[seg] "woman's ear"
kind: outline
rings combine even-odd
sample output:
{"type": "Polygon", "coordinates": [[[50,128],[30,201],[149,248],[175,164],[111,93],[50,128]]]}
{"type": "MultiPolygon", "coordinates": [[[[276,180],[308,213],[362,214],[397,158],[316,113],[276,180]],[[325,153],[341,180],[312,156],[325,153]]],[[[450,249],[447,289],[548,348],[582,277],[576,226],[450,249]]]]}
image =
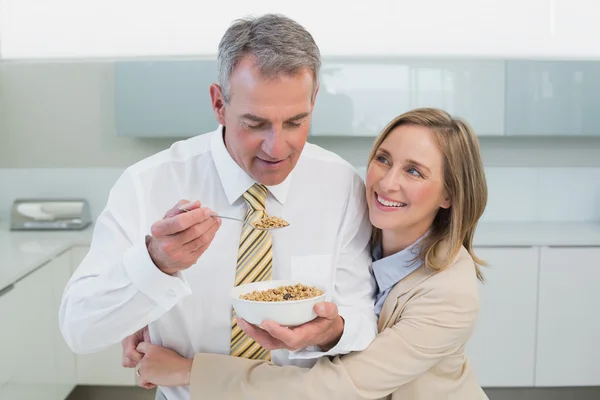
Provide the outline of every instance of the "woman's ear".
{"type": "Polygon", "coordinates": [[[441,208],[446,209],[450,208],[451,206],[451,201],[449,196],[447,196],[442,202],[440,206],[441,208]]]}

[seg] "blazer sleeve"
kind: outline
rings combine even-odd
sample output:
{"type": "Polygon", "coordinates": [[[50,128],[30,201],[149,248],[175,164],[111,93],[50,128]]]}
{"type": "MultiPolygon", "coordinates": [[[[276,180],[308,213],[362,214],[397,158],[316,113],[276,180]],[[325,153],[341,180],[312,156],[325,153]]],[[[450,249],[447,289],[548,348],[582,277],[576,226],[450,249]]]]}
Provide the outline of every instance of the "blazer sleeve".
{"type": "Polygon", "coordinates": [[[191,400],[214,398],[277,400],[320,400],[326,398],[361,399],[377,399],[387,396],[433,367],[444,357],[453,353],[467,342],[473,331],[479,310],[479,299],[475,293],[457,293],[456,288],[437,288],[418,294],[406,303],[406,308],[395,325],[382,331],[366,350],[332,358],[324,357],[311,369],[289,366],[276,366],[267,362],[251,360],[213,354],[195,354],[191,377],[191,400]]]}

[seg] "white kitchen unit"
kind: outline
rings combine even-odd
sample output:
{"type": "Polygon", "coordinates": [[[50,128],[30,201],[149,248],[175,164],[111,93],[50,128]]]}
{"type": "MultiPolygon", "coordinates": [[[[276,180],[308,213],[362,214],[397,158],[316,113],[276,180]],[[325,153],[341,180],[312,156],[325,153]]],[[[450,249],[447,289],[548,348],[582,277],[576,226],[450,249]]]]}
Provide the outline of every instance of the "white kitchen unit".
{"type": "Polygon", "coordinates": [[[506,64],[506,134],[510,136],[600,136],[600,116],[597,111],[600,107],[600,100],[597,95],[600,90],[600,63],[596,61],[568,61],[554,60],[550,61],[508,60],[506,64]]]}
{"type": "Polygon", "coordinates": [[[600,247],[542,247],[541,252],[541,260],[539,290],[539,308],[535,386],[596,386],[600,384],[600,247]]]}
{"type": "Polygon", "coordinates": [[[383,58],[366,59],[357,58],[340,61],[328,61],[323,64],[318,100],[319,106],[314,109],[310,132],[314,136],[377,136],[389,122],[403,112],[422,107],[436,107],[466,119],[472,126],[478,136],[504,136],[505,61],[501,60],[488,60],[428,58],[415,59],[401,58],[390,60],[383,58]]]}
{"type": "MultiPolygon", "coordinates": [[[[600,319],[596,317],[600,296],[600,223],[506,223],[483,223],[478,227],[474,241],[476,254],[488,262],[489,267],[482,267],[486,282],[481,285],[481,313],[472,338],[467,346],[467,354],[482,387],[519,387],[600,385],[600,319]]],[[[58,309],[65,283],[88,252],[91,236],[91,228],[83,232],[57,233],[16,233],[0,230],[0,288],[0,355],[0,399],[63,400],[76,384],[134,386],[136,382],[134,370],[121,367],[121,346],[117,344],[103,351],[87,355],[74,355],[67,347],[58,328],[58,309]]]]}
{"type": "Polygon", "coordinates": [[[9,307],[15,308],[16,312],[12,313],[12,320],[3,320],[1,325],[13,325],[12,341],[7,343],[11,348],[8,352],[9,359],[2,357],[2,363],[10,362],[12,370],[8,380],[0,390],[0,399],[20,399],[35,400],[58,399],[55,385],[56,379],[56,372],[53,330],[53,323],[57,323],[56,312],[53,306],[52,291],[53,269],[46,264],[14,284],[14,288],[5,296],[0,297],[2,308],[9,307]]]}
{"type": "Polygon", "coordinates": [[[10,285],[0,290],[0,319],[1,323],[0,334],[0,354],[2,355],[0,361],[0,399],[8,398],[4,389],[6,384],[11,381],[16,369],[16,362],[14,361],[18,355],[18,350],[16,345],[18,333],[17,325],[11,322],[17,320],[19,308],[17,306],[20,293],[14,290],[14,285],[10,285]]]}
{"type": "MultiPolygon", "coordinates": [[[[134,368],[124,368],[121,363],[122,361],[122,349],[120,344],[116,344],[107,349],[95,353],[82,355],[77,355],[77,383],[83,385],[104,385],[127,386],[133,386],[136,384],[134,368]]],[[[86,255],[89,250],[89,246],[75,246],[71,252],[73,271],[74,271],[86,255]]]]}
{"type": "Polygon", "coordinates": [[[537,285],[539,264],[538,247],[475,247],[475,254],[487,262],[489,266],[481,267],[486,282],[481,285],[481,308],[479,320],[474,333],[467,347],[467,353],[480,383],[483,387],[532,387],[534,383],[537,301],[537,285]]]}
{"type": "Polygon", "coordinates": [[[53,275],[53,284],[52,321],[52,327],[55,355],[55,369],[56,373],[55,382],[57,395],[56,399],[65,399],[77,384],[77,371],[76,356],[70,349],[64,340],[60,331],[60,327],[57,321],[57,315],[60,307],[63,291],[72,274],[71,251],[66,251],[50,262],[46,268],[51,268],[53,275]]]}

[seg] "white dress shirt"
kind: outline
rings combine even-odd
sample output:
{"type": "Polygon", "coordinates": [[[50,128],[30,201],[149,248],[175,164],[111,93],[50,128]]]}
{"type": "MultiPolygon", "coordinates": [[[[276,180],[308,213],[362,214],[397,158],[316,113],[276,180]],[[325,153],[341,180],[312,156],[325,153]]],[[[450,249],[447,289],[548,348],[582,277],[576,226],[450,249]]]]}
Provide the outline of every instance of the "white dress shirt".
{"type": "MultiPolygon", "coordinates": [[[[69,281],[64,293],[60,310],[60,325],[63,336],[73,351],[83,353],[99,351],[120,341],[148,324],[152,343],[171,348],[187,358],[198,352],[229,354],[231,325],[231,304],[229,292],[234,283],[238,250],[242,224],[225,219],[210,246],[192,267],[173,276],[162,273],[151,261],[145,243],[145,236],[150,233],[150,227],[181,199],[196,200],[219,214],[243,219],[247,207],[241,195],[256,182],[238,166],[226,150],[220,126],[216,131],[176,143],[169,149],[143,160],[128,168],[111,189],[107,205],[96,222],[90,251],[69,281]]],[[[377,335],[374,305],[376,286],[369,269],[371,258],[369,247],[370,229],[363,182],[352,167],[337,155],[311,144],[306,144],[298,163],[286,180],[278,185],[270,187],[265,210],[271,215],[280,216],[290,223],[290,227],[272,232],[273,256],[273,279],[295,279],[308,284],[321,284],[328,288],[345,322],[344,332],[338,344],[326,353],[315,347],[293,352],[278,350],[271,353],[273,363],[312,366],[318,357],[364,350],[377,335]]],[[[169,388],[163,386],[162,390],[169,400],[190,398],[188,387],[169,388]]]]}

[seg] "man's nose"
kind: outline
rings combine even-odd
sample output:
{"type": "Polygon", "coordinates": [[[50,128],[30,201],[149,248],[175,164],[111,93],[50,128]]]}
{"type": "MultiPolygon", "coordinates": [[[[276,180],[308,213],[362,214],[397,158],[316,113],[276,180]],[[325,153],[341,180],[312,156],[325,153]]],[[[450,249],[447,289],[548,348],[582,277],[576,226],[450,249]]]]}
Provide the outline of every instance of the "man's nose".
{"type": "Polygon", "coordinates": [[[268,155],[275,160],[279,160],[287,156],[287,144],[282,133],[280,128],[276,127],[268,131],[267,137],[263,143],[263,151],[268,155]]]}

